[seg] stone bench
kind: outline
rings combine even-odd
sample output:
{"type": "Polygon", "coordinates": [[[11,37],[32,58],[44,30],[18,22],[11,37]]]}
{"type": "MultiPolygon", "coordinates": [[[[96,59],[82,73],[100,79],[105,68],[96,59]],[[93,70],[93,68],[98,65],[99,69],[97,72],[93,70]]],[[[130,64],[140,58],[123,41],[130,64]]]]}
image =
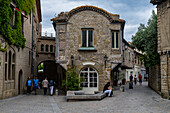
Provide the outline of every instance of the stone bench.
{"type": "Polygon", "coordinates": [[[106,98],[106,94],[105,94],[102,92],[101,92],[94,94],[85,94],[85,92],[83,91],[67,91],[66,99],[67,101],[72,100],[100,100],[104,98],[105,96],[106,98]]]}

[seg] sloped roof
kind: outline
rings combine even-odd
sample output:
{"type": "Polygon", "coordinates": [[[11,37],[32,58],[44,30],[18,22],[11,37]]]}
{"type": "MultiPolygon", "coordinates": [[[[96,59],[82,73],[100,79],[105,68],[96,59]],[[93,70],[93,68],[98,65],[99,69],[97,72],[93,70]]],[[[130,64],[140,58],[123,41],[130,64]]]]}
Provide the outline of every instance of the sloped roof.
{"type": "Polygon", "coordinates": [[[64,18],[66,22],[67,21],[75,14],[82,11],[88,10],[97,12],[101,14],[107,18],[110,22],[125,22],[125,20],[121,19],[113,19],[112,16],[116,16],[119,17],[119,15],[118,14],[114,14],[110,13],[105,10],[101,8],[99,8],[95,6],[91,6],[85,5],[87,6],[82,6],[75,8],[70,11],[65,13],[63,12],[62,11],[59,15],[58,13],[58,16],[50,20],[53,21],[60,20],[64,20],[64,18]]]}
{"type": "Polygon", "coordinates": [[[161,3],[165,1],[166,0],[150,0],[150,4],[151,3],[154,5],[160,4],[161,3]]]}

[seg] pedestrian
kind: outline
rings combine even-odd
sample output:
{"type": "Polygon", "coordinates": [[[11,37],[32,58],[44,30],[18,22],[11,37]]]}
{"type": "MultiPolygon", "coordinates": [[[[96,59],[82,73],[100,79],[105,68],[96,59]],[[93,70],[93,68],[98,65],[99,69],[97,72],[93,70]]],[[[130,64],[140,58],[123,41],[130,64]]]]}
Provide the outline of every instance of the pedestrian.
{"type": "Polygon", "coordinates": [[[53,80],[50,80],[49,87],[50,85],[50,95],[53,96],[53,91],[55,83],[53,80]]]}
{"type": "Polygon", "coordinates": [[[137,83],[137,78],[135,74],[134,80],[135,86],[137,83]]]}
{"type": "Polygon", "coordinates": [[[131,74],[130,78],[130,82],[134,81],[133,80],[133,76],[131,74]]]}
{"type": "Polygon", "coordinates": [[[30,94],[31,92],[31,90],[32,82],[30,77],[29,76],[26,82],[27,90],[27,94],[30,94]]]}
{"type": "Polygon", "coordinates": [[[37,89],[39,89],[39,78],[38,80],[36,75],[33,81],[33,88],[35,91],[35,95],[37,95],[37,89]]]}
{"type": "Polygon", "coordinates": [[[44,95],[46,95],[48,87],[48,81],[46,77],[42,82],[42,84],[44,91],[44,95]]]}
{"type": "Polygon", "coordinates": [[[106,95],[110,97],[113,95],[113,90],[115,89],[110,87],[110,82],[109,82],[104,86],[103,93],[104,93],[108,94],[106,95]]]}
{"type": "Polygon", "coordinates": [[[140,73],[138,77],[139,79],[139,84],[142,85],[142,75],[140,73]]]}

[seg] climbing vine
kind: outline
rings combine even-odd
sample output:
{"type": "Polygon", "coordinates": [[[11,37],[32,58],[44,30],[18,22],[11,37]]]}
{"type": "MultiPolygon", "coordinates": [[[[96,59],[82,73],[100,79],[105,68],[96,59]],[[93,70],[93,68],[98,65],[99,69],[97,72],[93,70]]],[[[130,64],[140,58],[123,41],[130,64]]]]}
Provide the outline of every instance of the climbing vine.
{"type": "Polygon", "coordinates": [[[5,46],[6,47],[2,48],[2,44],[0,44],[0,51],[5,52],[7,51],[7,44],[5,42],[5,46]]]}
{"type": "Polygon", "coordinates": [[[26,15],[30,15],[33,10],[34,13],[34,8],[35,0],[4,0],[0,0],[0,18],[1,16],[0,21],[0,35],[2,35],[8,43],[9,44],[11,45],[12,44],[18,47],[22,47],[23,48],[25,47],[25,43],[26,39],[24,37],[22,33],[22,29],[21,16],[21,12],[24,11],[26,15]],[[14,3],[17,7],[18,10],[19,8],[19,11],[15,10],[15,20],[13,28],[11,28],[10,23],[12,18],[14,14],[11,9],[10,4],[13,1],[14,3]]]}

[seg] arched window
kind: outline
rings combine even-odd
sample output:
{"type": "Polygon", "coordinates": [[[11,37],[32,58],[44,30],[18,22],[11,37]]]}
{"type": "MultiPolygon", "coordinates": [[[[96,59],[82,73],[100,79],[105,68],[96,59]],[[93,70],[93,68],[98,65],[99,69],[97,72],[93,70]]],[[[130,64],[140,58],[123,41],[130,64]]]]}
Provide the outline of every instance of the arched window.
{"type": "Polygon", "coordinates": [[[7,58],[8,60],[7,53],[6,51],[5,56],[5,82],[7,79],[7,72],[8,66],[7,68],[8,65],[7,58]]]}
{"type": "Polygon", "coordinates": [[[48,52],[48,49],[49,45],[46,45],[46,52],[48,52]]]}
{"type": "Polygon", "coordinates": [[[5,62],[7,62],[7,51],[5,54],[5,62]]]}
{"type": "Polygon", "coordinates": [[[15,80],[15,53],[13,53],[12,58],[12,80],[15,80]]]}
{"type": "Polygon", "coordinates": [[[53,52],[53,45],[50,45],[50,52],[53,52]]]}
{"type": "Polygon", "coordinates": [[[9,56],[8,59],[9,57],[8,64],[8,80],[11,80],[11,57],[12,55],[10,50],[9,52],[9,56]]]}
{"type": "Polygon", "coordinates": [[[45,45],[41,44],[41,52],[45,51],[44,50],[44,46],[45,45]]]}
{"type": "Polygon", "coordinates": [[[12,60],[13,63],[15,63],[15,53],[13,53],[12,60]]]}
{"type": "Polygon", "coordinates": [[[80,78],[83,78],[83,82],[80,83],[80,86],[84,88],[96,88],[98,91],[97,86],[98,88],[98,75],[96,70],[92,68],[88,67],[89,68],[83,68],[85,69],[81,70],[80,74],[80,78]]]}

